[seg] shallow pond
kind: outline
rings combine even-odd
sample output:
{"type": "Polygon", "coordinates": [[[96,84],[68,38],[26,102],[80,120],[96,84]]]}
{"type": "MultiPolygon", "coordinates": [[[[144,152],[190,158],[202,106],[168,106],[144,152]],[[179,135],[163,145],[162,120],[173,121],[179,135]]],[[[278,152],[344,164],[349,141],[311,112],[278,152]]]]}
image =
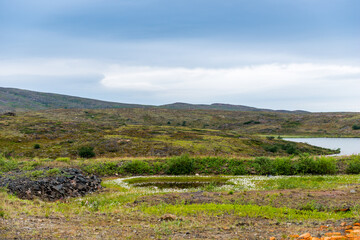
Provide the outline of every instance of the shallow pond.
{"type": "Polygon", "coordinates": [[[216,176],[158,176],[156,177],[137,177],[124,179],[120,179],[122,183],[128,185],[129,187],[140,188],[138,187],[147,188],[152,188],[161,190],[166,189],[181,189],[204,188],[209,188],[220,187],[230,185],[235,185],[229,180],[232,179],[228,177],[216,176]]]}
{"type": "Polygon", "coordinates": [[[360,138],[285,138],[284,140],[307,143],[311,145],[327,148],[332,149],[336,149],[340,148],[341,152],[335,155],[345,155],[360,154],[360,138]]]}
{"type": "Polygon", "coordinates": [[[180,176],[176,177],[172,176],[142,176],[126,178],[122,178],[111,180],[104,182],[105,186],[118,188],[122,193],[132,192],[141,193],[178,192],[216,191],[228,191],[263,190],[294,189],[334,189],[343,186],[348,186],[351,184],[355,184],[360,182],[360,175],[327,175],[322,176],[203,176],[196,177],[192,176],[180,176]],[[170,183],[175,182],[178,184],[173,188],[170,184],[165,188],[160,188],[154,185],[142,186],[135,187],[134,184],[139,184],[140,182],[145,183],[157,183],[161,182],[170,183]],[[205,185],[197,187],[192,183],[201,183],[205,185]],[[218,179],[217,183],[221,186],[214,186],[214,179],[218,179]],[[179,183],[188,185],[181,186],[179,183]]]}
{"type": "Polygon", "coordinates": [[[169,189],[167,188],[176,189],[187,189],[192,188],[213,187],[218,187],[222,186],[227,185],[226,183],[222,182],[215,182],[217,181],[211,182],[171,182],[173,181],[165,182],[158,182],[154,181],[156,182],[152,182],[140,183],[132,184],[133,187],[155,187],[159,189],[169,189]]]}

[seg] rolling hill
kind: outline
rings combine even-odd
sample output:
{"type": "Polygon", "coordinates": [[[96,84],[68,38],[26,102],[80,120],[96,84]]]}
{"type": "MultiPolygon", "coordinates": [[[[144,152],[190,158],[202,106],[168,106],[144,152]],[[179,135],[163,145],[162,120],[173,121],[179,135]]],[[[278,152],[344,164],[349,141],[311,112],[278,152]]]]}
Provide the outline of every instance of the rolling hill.
{"type": "Polygon", "coordinates": [[[241,105],[235,105],[219,103],[215,103],[210,105],[202,104],[175,103],[157,106],[148,105],[132,104],[121,103],[97,100],[59,94],[38,92],[13,88],[4,88],[0,87],[0,112],[15,111],[19,112],[23,111],[57,109],[98,109],[121,108],[147,108],[151,107],[156,108],[186,110],[216,110],[239,111],[253,111],[258,112],[262,111],[271,112],[305,113],[305,111],[297,111],[277,110],[257,108],[241,105]]]}
{"type": "Polygon", "coordinates": [[[91,99],[72,96],[58,94],[37,92],[33,91],[11,88],[4,88],[0,87],[0,112],[11,111],[24,111],[35,110],[58,109],[77,109],[75,108],[84,109],[95,109],[118,108],[141,108],[150,107],[145,105],[129,104],[111,102],[91,99]]]}
{"type": "Polygon", "coordinates": [[[178,102],[176,103],[158,106],[162,108],[173,109],[198,110],[202,109],[205,110],[218,110],[239,111],[254,111],[258,112],[262,111],[271,112],[282,112],[287,113],[285,112],[292,113],[306,113],[306,111],[298,110],[293,111],[283,110],[279,110],[265,109],[252,107],[241,105],[236,105],[220,103],[214,103],[209,105],[205,104],[191,104],[178,102]]]}

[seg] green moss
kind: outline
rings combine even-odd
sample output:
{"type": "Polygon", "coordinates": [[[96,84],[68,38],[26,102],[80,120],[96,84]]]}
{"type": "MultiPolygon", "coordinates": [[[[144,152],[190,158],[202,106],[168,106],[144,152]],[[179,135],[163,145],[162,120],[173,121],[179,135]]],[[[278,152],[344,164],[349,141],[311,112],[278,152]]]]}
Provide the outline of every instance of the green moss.
{"type": "Polygon", "coordinates": [[[319,212],[316,210],[311,211],[291,209],[286,207],[281,208],[277,208],[269,206],[248,205],[228,204],[221,204],[210,203],[204,204],[181,205],[183,204],[171,205],[164,204],[153,206],[142,206],[141,211],[148,214],[162,215],[166,213],[174,214],[178,216],[193,216],[206,215],[215,216],[227,214],[235,215],[239,217],[264,218],[270,219],[297,220],[328,220],[330,219],[335,220],[354,217],[358,216],[354,213],[345,213],[323,212],[319,212]]]}

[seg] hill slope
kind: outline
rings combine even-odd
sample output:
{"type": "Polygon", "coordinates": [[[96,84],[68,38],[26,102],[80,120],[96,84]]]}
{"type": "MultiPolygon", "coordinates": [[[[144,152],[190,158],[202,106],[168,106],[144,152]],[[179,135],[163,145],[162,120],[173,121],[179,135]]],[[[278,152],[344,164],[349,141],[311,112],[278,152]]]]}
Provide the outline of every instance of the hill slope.
{"type": "Polygon", "coordinates": [[[205,104],[191,104],[178,102],[176,103],[158,106],[162,108],[173,109],[182,109],[189,110],[193,109],[193,110],[197,109],[208,110],[218,110],[239,111],[256,111],[277,112],[282,112],[287,113],[285,112],[302,113],[306,113],[306,111],[296,110],[297,111],[279,110],[265,109],[252,107],[241,105],[237,105],[218,103],[214,103],[209,105],[205,104]]]}
{"type": "Polygon", "coordinates": [[[33,91],[11,88],[0,88],[0,112],[11,111],[20,111],[37,110],[69,108],[69,109],[78,108],[96,109],[107,108],[141,108],[148,107],[144,105],[129,104],[110,102],[97,100],[64,95],[58,94],[37,92],[33,91]]]}
{"type": "Polygon", "coordinates": [[[176,103],[157,106],[134,104],[130,104],[111,102],[85,98],[78,97],[59,94],[47,93],[11,88],[4,88],[0,87],[0,112],[13,111],[45,110],[50,109],[96,109],[119,108],[144,108],[153,107],[169,109],[190,110],[215,110],[238,111],[253,111],[258,112],[262,111],[273,112],[284,112],[303,113],[306,111],[291,111],[281,110],[263,109],[241,105],[236,105],[216,103],[210,105],[200,104],[176,103]]]}
{"type": "MultiPolygon", "coordinates": [[[[250,135],[246,133],[222,129],[217,129],[214,125],[207,129],[202,128],[205,122],[217,125],[224,123],[225,115],[219,119],[215,118],[222,111],[213,111],[213,115],[209,111],[197,110],[188,111],[184,110],[154,109],[133,109],[95,109],[81,110],[63,109],[32,112],[19,112],[15,116],[7,115],[0,115],[0,155],[16,157],[31,157],[48,158],[67,157],[76,158],[82,147],[92,147],[98,157],[163,157],[180,155],[184,154],[206,156],[236,156],[240,157],[255,156],[284,156],[296,153],[309,153],[317,155],[336,153],[332,151],[300,143],[293,143],[275,138],[250,135]],[[201,118],[202,114],[206,115],[202,123],[196,120],[201,118]],[[182,120],[180,125],[170,119],[182,120]]],[[[239,113],[231,111],[223,111],[223,113],[242,115],[247,114],[260,114],[252,112],[239,113]]],[[[283,115],[293,115],[291,114],[276,113],[283,115]]]]}

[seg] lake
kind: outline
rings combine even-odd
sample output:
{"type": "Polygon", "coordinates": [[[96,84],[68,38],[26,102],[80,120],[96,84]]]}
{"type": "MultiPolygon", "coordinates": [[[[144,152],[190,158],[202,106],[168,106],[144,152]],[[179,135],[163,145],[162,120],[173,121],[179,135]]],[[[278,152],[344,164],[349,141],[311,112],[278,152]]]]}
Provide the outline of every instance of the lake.
{"type": "Polygon", "coordinates": [[[340,154],[335,154],[338,155],[345,155],[360,154],[360,138],[284,138],[284,140],[307,143],[311,145],[327,148],[332,149],[336,149],[340,148],[341,150],[340,154]]]}

